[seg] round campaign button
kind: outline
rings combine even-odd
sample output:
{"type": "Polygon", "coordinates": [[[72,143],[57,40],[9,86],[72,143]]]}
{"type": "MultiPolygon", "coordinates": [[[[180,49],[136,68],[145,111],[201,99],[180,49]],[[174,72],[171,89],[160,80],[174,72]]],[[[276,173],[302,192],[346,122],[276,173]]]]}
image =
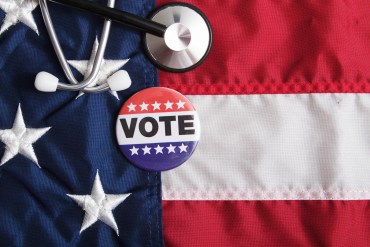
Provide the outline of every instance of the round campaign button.
{"type": "Polygon", "coordinates": [[[199,118],[195,109],[192,104],[185,96],[174,90],[162,87],[156,87],[143,90],[133,95],[121,108],[117,121],[116,130],[118,142],[121,150],[126,157],[135,165],[143,169],[153,171],[163,171],[172,169],[182,164],[189,159],[195,149],[200,138],[200,125],[199,118]]]}

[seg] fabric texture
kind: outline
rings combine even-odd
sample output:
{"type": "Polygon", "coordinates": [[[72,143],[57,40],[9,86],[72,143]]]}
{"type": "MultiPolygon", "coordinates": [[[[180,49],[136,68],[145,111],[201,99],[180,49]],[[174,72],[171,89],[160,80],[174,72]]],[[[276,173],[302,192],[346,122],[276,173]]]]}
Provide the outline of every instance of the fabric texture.
{"type": "MultiPolygon", "coordinates": [[[[115,133],[115,123],[121,106],[126,99],[138,90],[156,85],[157,77],[156,70],[145,57],[142,50],[140,33],[113,23],[105,57],[106,61],[131,59],[121,69],[127,71],[133,82],[128,90],[118,93],[120,100],[112,96],[109,92],[91,95],[86,94],[76,99],[79,92],[58,91],[50,94],[38,92],[34,87],[34,78],[39,71],[46,71],[55,75],[63,82],[67,82],[53,49],[42,19],[39,6],[29,14],[33,16],[39,32],[39,36],[32,29],[20,22],[0,34],[0,130],[11,129],[20,106],[26,129],[39,129],[51,127],[46,133],[32,144],[40,169],[34,161],[19,153],[0,167],[0,246],[163,246],[162,236],[160,174],[137,169],[124,158],[119,149],[115,133]],[[93,213],[96,204],[105,209],[112,209],[112,215],[107,211],[94,223],[95,217],[84,218],[87,210],[93,213]],[[88,202],[81,207],[69,196],[93,195],[85,198],[88,202]],[[102,189],[92,189],[98,170],[102,189]],[[130,194],[123,202],[122,194],[130,194]],[[84,221],[85,230],[80,233],[84,221]],[[103,193],[105,200],[101,201],[103,193]],[[116,221],[117,229],[113,226],[116,221]]],[[[86,61],[90,58],[95,39],[99,39],[104,20],[92,14],[48,2],[50,11],[61,45],[68,60],[86,61]]],[[[121,0],[116,2],[116,7],[145,17],[154,7],[155,1],[131,1],[121,0]]],[[[7,151],[5,142],[0,138],[0,159],[7,151]]],[[[84,76],[72,67],[73,73],[81,81],[84,76]]],[[[4,20],[6,13],[0,9],[0,23],[4,20]]],[[[105,5],[106,1],[95,1],[105,5]]]]}
{"type": "Polygon", "coordinates": [[[22,22],[38,34],[38,29],[34,19],[31,12],[36,8],[38,4],[37,0],[16,0],[12,1],[6,0],[2,0],[0,3],[0,8],[5,12],[5,16],[2,24],[0,30],[0,35],[10,28],[11,26],[15,25],[19,22],[22,22]]]}
{"type": "MultiPolygon", "coordinates": [[[[336,0],[321,1],[315,0],[293,1],[279,1],[269,0],[251,1],[233,0],[221,3],[217,0],[200,1],[196,0],[188,0],[184,1],[193,4],[202,10],[207,16],[212,27],[214,37],[211,52],[204,64],[193,71],[183,74],[159,72],[160,84],[177,90],[187,95],[212,94],[252,94],[301,93],[370,92],[369,82],[370,78],[370,45],[370,21],[368,17],[370,13],[370,6],[367,0],[350,1],[336,0]]],[[[158,0],[157,5],[169,2],[169,0],[158,0]]]]}
{"type": "MultiPolygon", "coordinates": [[[[208,1],[186,0],[202,10],[209,18],[214,34],[213,45],[210,55],[200,67],[184,74],[159,72],[159,86],[165,86],[178,90],[193,100],[199,113],[203,132],[198,149],[190,160],[180,168],[163,174],[163,213],[164,235],[166,246],[326,246],[369,246],[369,186],[367,176],[370,148],[369,128],[368,95],[370,88],[370,5],[366,0],[354,1],[330,0],[326,1],[310,0],[296,1],[252,0],[208,1]]],[[[158,6],[169,1],[159,0],[158,6]]]]}
{"type": "Polygon", "coordinates": [[[202,246],[206,247],[221,246],[234,246],[238,247],[253,246],[264,246],[268,247],[293,246],[311,247],[326,246],[367,246],[370,241],[370,225],[368,218],[370,208],[368,201],[311,201],[167,201],[163,201],[165,240],[167,246],[202,246]]]}
{"type": "Polygon", "coordinates": [[[197,109],[202,125],[202,137],[196,152],[186,164],[179,168],[163,174],[163,198],[174,200],[252,200],[343,199],[370,199],[370,167],[368,162],[370,158],[370,134],[369,130],[370,116],[370,98],[368,94],[264,94],[262,95],[217,95],[187,96],[197,109]]]}

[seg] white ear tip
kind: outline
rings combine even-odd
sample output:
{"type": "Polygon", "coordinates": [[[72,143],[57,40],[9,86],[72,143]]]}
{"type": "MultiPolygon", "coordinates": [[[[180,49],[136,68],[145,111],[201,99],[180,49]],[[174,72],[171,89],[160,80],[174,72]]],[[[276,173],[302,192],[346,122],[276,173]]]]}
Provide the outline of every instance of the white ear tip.
{"type": "Polygon", "coordinates": [[[51,74],[43,71],[38,73],[35,79],[35,85],[36,89],[42,92],[55,92],[57,89],[58,84],[59,80],[58,78],[51,74]]]}
{"type": "Polygon", "coordinates": [[[129,75],[127,71],[123,70],[119,70],[107,79],[107,82],[109,86],[111,91],[121,91],[126,89],[130,87],[131,85],[131,80],[129,75]]]}

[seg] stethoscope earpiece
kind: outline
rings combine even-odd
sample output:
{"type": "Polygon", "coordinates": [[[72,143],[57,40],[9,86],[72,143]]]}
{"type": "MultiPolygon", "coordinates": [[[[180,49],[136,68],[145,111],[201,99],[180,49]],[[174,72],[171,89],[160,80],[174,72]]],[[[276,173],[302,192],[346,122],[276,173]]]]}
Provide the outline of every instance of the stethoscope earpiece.
{"type": "Polygon", "coordinates": [[[132,82],[130,77],[127,71],[123,70],[119,70],[109,77],[108,76],[107,83],[111,91],[122,91],[127,89],[131,86],[132,82]]]}
{"type": "Polygon", "coordinates": [[[108,0],[108,7],[83,0],[51,0],[51,1],[73,7],[89,11],[102,16],[106,18],[104,24],[99,47],[95,59],[91,73],[82,82],[78,82],[73,75],[60,46],[49,12],[47,5],[47,0],[39,0],[41,9],[46,27],[59,61],[70,84],[61,83],[58,78],[47,72],[40,72],[36,77],[35,82],[35,86],[39,91],[46,92],[54,92],[58,90],[81,91],[87,93],[97,93],[109,90],[114,91],[119,91],[127,89],[131,84],[131,79],[126,71],[119,71],[112,75],[106,82],[98,86],[88,87],[97,80],[102,62],[111,26],[111,21],[116,21],[130,26],[142,31],[146,32],[144,40],[146,53],[151,61],[158,67],[164,70],[172,72],[184,72],[193,69],[201,64],[209,53],[212,43],[212,32],[209,22],[203,13],[195,7],[189,4],[177,2],[164,5],[155,11],[149,20],[123,11],[118,10],[113,8],[115,0],[108,0]]]}
{"type": "Polygon", "coordinates": [[[39,72],[36,76],[34,85],[37,90],[43,92],[55,92],[57,89],[59,81],[59,79],[55,76],[50,73],[43,71],[41,72],[39,72]]]}
{"type": "MultiPolygon", "coordinates": [[[[60,83],[58,78],[50,73],[43,71],[39,72],[36,76],[34,85],[37,90],[43,92],[54,92],[57,90],[59,83],[60,83]]],[[[132,82],[130,77],[127,71],[121,70],[119,70],[109,77],[107,79],[107,84],[110,91],[122,91],[127,89],[131,86],[132,82]]]]}

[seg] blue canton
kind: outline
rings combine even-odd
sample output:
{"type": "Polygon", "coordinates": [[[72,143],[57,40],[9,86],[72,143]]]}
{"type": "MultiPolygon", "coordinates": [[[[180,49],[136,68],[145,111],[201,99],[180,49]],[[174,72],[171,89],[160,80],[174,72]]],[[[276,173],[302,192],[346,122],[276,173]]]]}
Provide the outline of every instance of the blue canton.
{"type": "MultiPolygon", "coordinates": [[[[160,173],[143,171],[130,164],[121,153],[116,139],[115,125],[120,107],[129,97],[139,90],[157,85],[157,71],[146,58],[143,53],[140,33],[115,23],[112,24],[111,32],[104,58],[108,60],[129,60],[120,68],[127,71],[133,83],[129,89],[118,93],[119,101],[108,92],[78,97],[79,92],[40,93],[34,87],[34,78],[39,71],[46,71],[55,75],[63,82],[67,82],[53,49],[42,19],[40,8],[36,6],[27,17],[28,21],[7,24],[0,36],[0,131],[0,135],[7,133],[0,140],[0,159],[7,154],[6,161],[0,167],[0,246],[127,246],[131,247],[156,246],[163,246],[162,233],[161,194],[160,173]],[[28,133],[40,136],[33,136],[32,143],[28,143],[28,133]],[[112,210],[102,211],[104,204],[112,210]]],[[[92,14],[50,3],[49,7],[60,42],[67,59],[85,61],[89,60],[95,39],[99,39],[104,20],[92,14]]],[[[145,17],[155,6],[155,0],[141,0],[137,1],[117,0],[115,7],[145,17]]],[[[4,8],[0,8],[0,27],[7,14],[4,8]]],[[[73,72],[78,79],[82,80],[84,76],[77,69],[72,67],[73,72]]],[[[107,3],[95,0],[101,4],[107,3]]],[[[8,1],[0,0],[4,4],[8,1]]]]}

